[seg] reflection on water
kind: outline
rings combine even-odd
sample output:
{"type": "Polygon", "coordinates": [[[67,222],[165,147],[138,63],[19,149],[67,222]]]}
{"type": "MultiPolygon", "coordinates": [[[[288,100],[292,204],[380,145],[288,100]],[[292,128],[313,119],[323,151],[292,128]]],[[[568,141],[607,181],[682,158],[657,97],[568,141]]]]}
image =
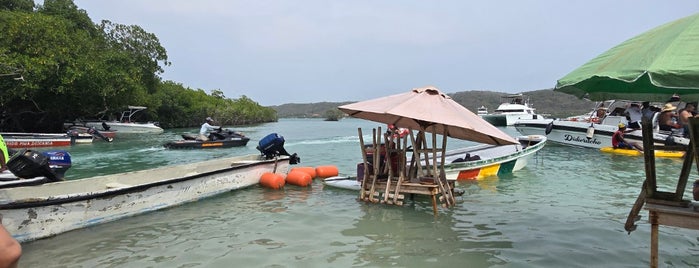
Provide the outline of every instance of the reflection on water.
{"type": "MultiPolygon", "coordinates": [[[[498,263],[496,256],[501,249],[513,247],[510,241],[502,241],[503,237],[497,230],[486,225],[478,225],[466,224],[462,226],[457,226],[458,215],[446,212],[436,217],[431,216],[431,211],[419,209],[407,209],[390,206],[363,205],[360,210],[365,213],[356,220],[352,227],[341,232],[345,236],[362,238],[369,242],[358,246],[355,258],[355,265],[373,265],[381,267],[389,266],[408,267],[427,267],[435,264],[474,267],[485,267],[498,263]]],[[[415,202],[407,207],[431,207],[430,202],[415,202]]]]}

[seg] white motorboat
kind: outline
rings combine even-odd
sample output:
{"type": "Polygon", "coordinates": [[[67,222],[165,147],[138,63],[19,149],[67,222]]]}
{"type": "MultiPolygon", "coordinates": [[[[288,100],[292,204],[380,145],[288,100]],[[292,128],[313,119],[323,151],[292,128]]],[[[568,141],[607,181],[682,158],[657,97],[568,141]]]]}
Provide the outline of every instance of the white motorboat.
{"type": "MultiPolygon", "coordinates": [[[[609,100],[600,105],[605,107],[607,114],[600,120],[595,114],[599,107],[595,108],[590,114],[560,119],[541,118],[539,119],[523,119],[517,120],[514,126],[522,135],[546,135],[549,141],[566,145],[599,149],[606,147],[612,146],[612,136],[618,129],[618,124],[621,123],[628,125],[628,121],[624,115],[625,107],[633,101],[623,100],[609,100]]],[[[654,125],[653,137],[656,145],[661,146],[666,144],[668,139],[673,143],[683,145],[689,145],[689,139],[681,137],[678,133],[659,131],[656,124],[654,125]]],[[[642,143],[642,130],[638,129],[626,133],[624,137],[627,141],[642,143]]]]}
{"type": "Polygon", "coordinates": [[[489,114],[479,114],[483,119],[496,126],[512,126],[516,120],[523,119],[539,119],[543,117],[535,113],[535,108],[531,107],[528,97],[526,97],[522,94],[512,94],[512,95],[501,96],[502,102],[495,111],[489,114]]]}
{"type": "Polygon", "coordinates": [[[486,107],[484,106],[482,106],[477,109],[477,115],[481,116],[489,114],[488,113],[488,111],[486,107]]]}
{"type": "Polygon", "coordinates": [[[147,109],[147,107],[139,106],[128,106],[128,110],[122,112],[121,117],[118,121],[90,121],[84,122],[84,125],[88,127],[93,127],[101,131],[115,131],[118,136],[121,134],[160,134],[165,131],[155,122],[135,122],[132,120],[134,115],[139,112],[147,109]]]}

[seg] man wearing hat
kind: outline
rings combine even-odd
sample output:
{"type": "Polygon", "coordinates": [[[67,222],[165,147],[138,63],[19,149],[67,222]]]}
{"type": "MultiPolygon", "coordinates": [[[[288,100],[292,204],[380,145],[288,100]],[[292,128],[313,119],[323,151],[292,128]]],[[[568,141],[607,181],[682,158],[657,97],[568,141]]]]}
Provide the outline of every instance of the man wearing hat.
{"type": "Polygon", "coordinates": [[[659,130],[672,131],[673,129],[677,129],[682,128],[677,122],[677,116],[675,113],[676,107],[671,103],[666,103],[662,109],[658,119],[659,130]]]}
{"type": "Polygon", "coordinates": [[[613,134],[612,139],[612,146],[616,149],[635,149],[642,152],[643,150],[641,146],[638,143],[634,142],[628,142],[624,139],[624,135],[627,131],[626,129],[626,125],[623,123],[619,123],[618,126],[618,130],[613,134]]]}
{"type": "Polygon", "coordinates": [[[207,141],[209,140],[208,136],[208,132],[220,128],[219,126],[215,126],[211,125],[214,121],[211,117],[207,117],[205,123],[201,126],[199,134],[197,138],[197,140],[203,141],[207,141]]]}

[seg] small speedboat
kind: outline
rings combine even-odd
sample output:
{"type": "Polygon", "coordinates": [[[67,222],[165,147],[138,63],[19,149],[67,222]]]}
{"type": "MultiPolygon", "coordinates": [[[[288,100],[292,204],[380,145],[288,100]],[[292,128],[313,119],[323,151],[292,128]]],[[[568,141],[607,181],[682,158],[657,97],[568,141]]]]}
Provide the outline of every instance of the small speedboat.
{"type": "Polygon", "coordinates": [[[205,141],[197,140],[196,135],[190,134],[182,134],[182,140],[172,141],[165,144],[164,147],[172,149],[196,149],[219,148],[239,147],[247,145],[249,138],[238,132],[228,129],[223,129],[219,128],[217,131],[209,134],[209,140],[205,141]]]}

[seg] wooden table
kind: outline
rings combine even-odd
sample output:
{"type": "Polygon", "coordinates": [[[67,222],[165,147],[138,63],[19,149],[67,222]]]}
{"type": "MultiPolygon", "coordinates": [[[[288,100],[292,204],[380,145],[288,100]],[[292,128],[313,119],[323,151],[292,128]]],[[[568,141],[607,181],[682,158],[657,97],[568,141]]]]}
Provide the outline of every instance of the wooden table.
{"type": "Polygon", "coordinates": [[[689,207],[682,207],[658,204],[648,202],[645,207],[649,212],[649,221],[651,224],[651,254],[650,267],[658,267],[658,231],[659,225],[671,226],[699,230],[699,211],[694,209],[699,209],[699,205],[689,204],[689,207]]]}

